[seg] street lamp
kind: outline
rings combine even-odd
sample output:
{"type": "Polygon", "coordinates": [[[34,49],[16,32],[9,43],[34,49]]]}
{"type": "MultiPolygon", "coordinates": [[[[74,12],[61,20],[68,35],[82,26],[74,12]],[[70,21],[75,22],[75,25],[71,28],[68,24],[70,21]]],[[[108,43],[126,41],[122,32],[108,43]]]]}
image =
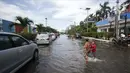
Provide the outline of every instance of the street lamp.
{"type": "Polygon", "coordinates": [[[45,18],[46,26],[47,28],[47,18],[45,18]]]}
{"type": "MultiPolygon", "coordinates": [[[[86,20],[87,24],[87,33],[88,31],[88,15],[90,8],[86,7],[88,8],[86,8],[82,10],[87,10],[87,22],[86,20]]],[[[82,9],[81,7],[80,9],[82,9]]]]}

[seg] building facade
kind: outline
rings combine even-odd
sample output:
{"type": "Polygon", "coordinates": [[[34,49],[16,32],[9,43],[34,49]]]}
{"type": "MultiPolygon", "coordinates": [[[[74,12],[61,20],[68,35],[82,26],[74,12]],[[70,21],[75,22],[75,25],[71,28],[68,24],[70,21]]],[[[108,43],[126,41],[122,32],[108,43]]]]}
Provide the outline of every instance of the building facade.
{"type": "Polygon", "coordinates": [[[11,21],[6,20],[2,19],[0,19],[0,31],[9,32],[15,32],[15,26],[10,27],[10,24],[14,23],[11,21]]]}
{"type": "MultiPolygon", "coordinates": [[[[130,12],[127,12],[120,15],[120,17],[121,17],[119,21],[119,33],[124,32],[122,33],[130,34],[130,12]],[[126,18],[126,23],[125,20],[125,16],[126,18]],[[125,26],[126,24],[126,28],[125,26]]],[[[97,28],[98,27],[97,31],[100,32],[115,32],[115,24],[114,20],[110,22],[108,19],[103,19],[105,20],[102,20],[96,23],[97,28]]]]}
{"type": "Polygon", "coordinates": [[[19,33],[23,32],[28,33],[36,33],[36,29],[33,28],[37,28],[30,25],[26,26],[28,27],[23,27],[17,23],[16,22],[14,23],[14,22],[3,19],[0,19],[0,32],[10,32],[14,33],[12,32],[19,33]],[[10,26],[11,24],[15,24],[12,26],[10,26]]]}

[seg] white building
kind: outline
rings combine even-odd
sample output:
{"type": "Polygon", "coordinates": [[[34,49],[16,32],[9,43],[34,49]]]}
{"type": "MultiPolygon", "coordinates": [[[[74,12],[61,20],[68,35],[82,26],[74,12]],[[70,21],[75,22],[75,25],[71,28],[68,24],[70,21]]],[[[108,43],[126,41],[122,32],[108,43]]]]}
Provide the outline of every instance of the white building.
{"type": "MultiPolygon", "coordinates": [[[[98,27],[97,31],[100,32],[114,32],[115,28],[115,24],[114,19],[111,23],[107,20],[109,19],[106,19],[102,20],[96,23],[97,28],[98,27]],[[110,28],[111,28],[111,29],[110,30],[110,28]]],[[[126,34],[130,34],[130,13],[127,13],[127,17],[126,28],[126,34]]],[[[125,19],[124,18],[120,20],[119,21],[119,32],[124,32],[124,31],[125,27],[124,29],[125,25],[125,19]]]]}

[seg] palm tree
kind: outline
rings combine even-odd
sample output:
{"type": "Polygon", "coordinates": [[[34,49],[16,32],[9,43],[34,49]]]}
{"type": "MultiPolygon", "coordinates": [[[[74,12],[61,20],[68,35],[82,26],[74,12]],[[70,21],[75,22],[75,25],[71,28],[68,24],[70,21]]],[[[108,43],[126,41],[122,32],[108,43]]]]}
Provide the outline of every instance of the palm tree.
{"type": "MultiPolygon", "coordinates": [[[[33,23],[33,21],[28,18],[27,17],[23,18],[20,16],[16,16],[15,21],[19,21],[21,23],[18,23],[14,22],[9,25],[9,29],[11,30],[11,28],[15,25],[19,25],[23,27],[22,33],[24,29],[26,27],[27,27],[28,24],[30,28],[31,23],[33,23]]],[[[30,30],[30,29],[29,28],[29,30],[30,30]]]]}
{"type": "Polygon", "coordinates": [[[93,18],[93,14],[90,14],[89,17],[92,18],[93,18]]]}
{"type": "Polygon", "coordinates": [[[42,32],[43,24],[36,24],[37,28],[38,33],[39,32],[42,32]]]}
{"type": "Polygon", "coordinates": [[[102,16],[103,18],[107,18],[108,17],[108,13],[110,13],[111,8],[108,6],[109,2],[104,2],[103,6],[102,4],[100,4],[102,16]]]}
{"type": "Polygon", "coordinates": [[[126,9],[128,9],[130,5],[130,0],[126,0],[126,1],[121,4],[121,5],[125,5],[126,9]]]}
{"type": "Polygon", "coordinates": [[[102,13],[101,15],[101,10],[97,10],[95,15],[96,17],[96,21],[100,21],[102,16],[101,17],[102,13]]]}
{"type": "Polygon", "coordinates": [[[16,22],[18,20],[19,21],[21,26],[25,28],[27,25],[31,25],[32,22],[33,24],[33,21],[28,18],[27,17],[23,18],[20,16],[16,16],[16,22]]]}
{"type": "Polygon", "coordinates": [[[28,26],[26,25],[29,25],[29,30],[30,32],[31,23],[33,23],[33,21],[28,18],[27,17],[23,18],[20,16],[16,16],[16,21],[19,21],[21,26],[23,27],[22,33],[23,32],[24,28],[28,26]]]}
{"type": "Polygon", "coordinates": [[[125,0],[127,1],[123,2],[124,5],[129,4],[130,4],[130,0],[125,0]]]}

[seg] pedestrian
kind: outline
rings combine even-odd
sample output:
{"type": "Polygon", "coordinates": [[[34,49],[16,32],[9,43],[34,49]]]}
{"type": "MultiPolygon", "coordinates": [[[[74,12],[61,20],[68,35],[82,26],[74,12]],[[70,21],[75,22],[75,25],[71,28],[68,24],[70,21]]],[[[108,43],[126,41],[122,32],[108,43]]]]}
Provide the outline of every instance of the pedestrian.
{"type": "Polygon", "coordinates": [[[74,40],[74,35],[71,36],[72,40],[74,40]]]}
{"type": "Polygon", "coordinates": [[[88,55],[90,52],[90,43],[89,39],[86,39],[86,41],[84,45],[84,50],[87,52],[84,54],[88,55]]]}
{"type": "Polygon", "coordinates": [[[91,49],[92,54],[95,60],[96,57],[96,45],[94,41],[93,40],[90,46],[92,47],[90,47],[91,49]]]}
{"type": "Polygon", "coordinates": [[[86,39],[86,41],[84,45],[84,51],[85,55],[86,63],[88,63],[88,54],[89,54],[91,50],[90,49],[90,43],[89,39],[86,39]]]}

